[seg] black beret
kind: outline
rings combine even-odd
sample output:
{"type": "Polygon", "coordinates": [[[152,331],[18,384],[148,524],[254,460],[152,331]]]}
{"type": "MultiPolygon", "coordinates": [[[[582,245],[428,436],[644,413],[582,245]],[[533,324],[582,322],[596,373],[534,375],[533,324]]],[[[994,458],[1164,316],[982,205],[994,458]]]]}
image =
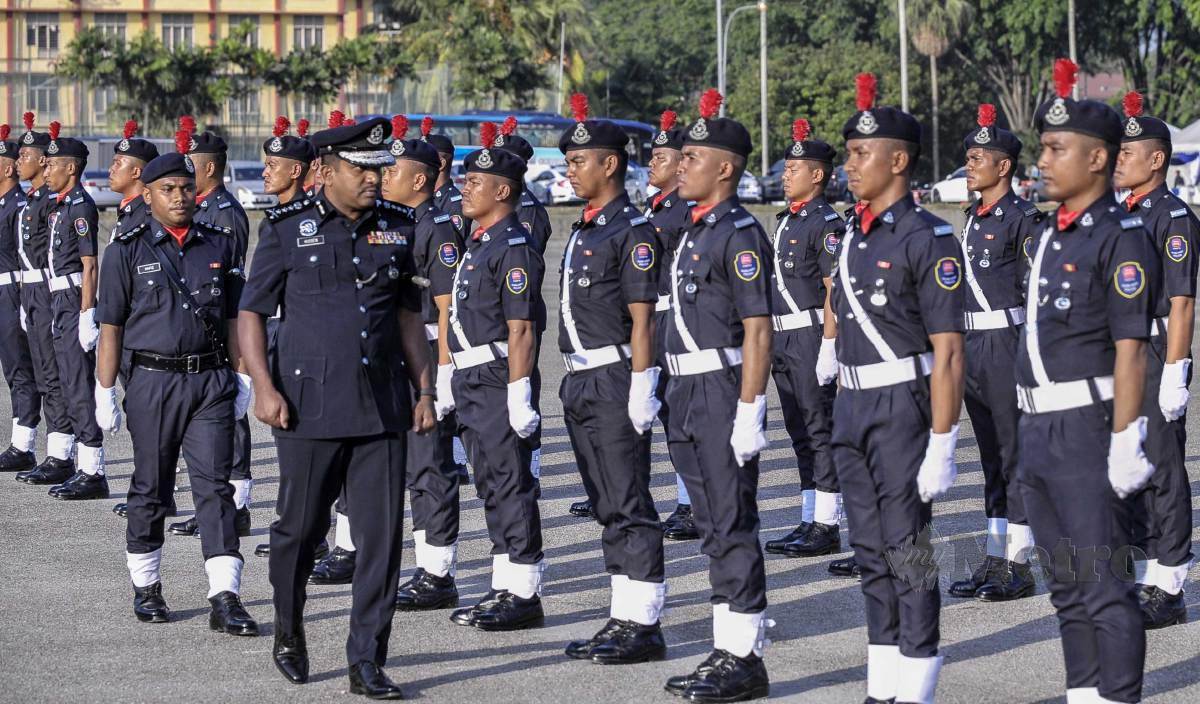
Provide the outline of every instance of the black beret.
{"type": "Polygon", "coordinates": [[[190,178],[194,178],[195,171],[190,158],[177,152],[167,152],[153,159],[142,171],[142,181],[146,184],[150,184],[162,178],[180,176],[190,178]]]}
{"type": "Polygon", "coordinates": [[[204,153],[217,154],[225,154],[228,150],[227,144],[221,137],[210,131],[192,135],[190,144],[189,153],[206,154],[204,153]]]}
{"type": "Polygon", "coordinates": [[[497,137],[496,147],[502,149],[512,152],[527,162],[533,158],[534,150],[531,144],[523,137],[515,134],[507,135],[501,135],[497,137]]]}
{"type": "Polygon", "coordinates": [[[0,141],[0,157],[10,158],[14,160],[18,158],[20,145],[15,141],[7,139],[8,126],[6,124],[3,128],[4,139],[0,141]]]}
{"type": "Polygon", "coordinates": [[[684,137],[684,144],[711,147],[729,151],[746,158],[753,149],[751,137],[745,126],[733,119],[716,116],[723,98],[717,90],[709,89],[702,96],[700,102],[700,117],[690,126],[684,137]]]}
{"type": "Polygon", "coordinates": [[[1143,114],[1143,97],[1135,91],[1131,91],[1123,98],[1123,106],[1126,117],[1124,123],[1122,142],[1129,142],[1153,139],[1161,140],[1170,145],[1172,140],[1169,128],[1165,122],[1157,118],[1143,114]]]}
{"type": "Polygon", "coordinates": [[[309,140],[291,135],[273,136],[263,143],[263,151],[265,155],[282,157],[306,163],[310,162],[316,157],[315,150],[309,140]]]}
{"type": "Polygon", "coordinates": [[[66,157],[86,160],[89,155],[89,151],[86,145],[81,141],[73,138],[65,137],[61,137],[50,142],[46,149],[46,155],[49,157],[66,157]]]}
{"type": "Polygon", "coordinates": [[[447,135],[441,134],[430,134],[426,137],[426,141],[433,146],[440,154],[453,154],[455,150],[453,142],[447,135]]]}
{"type": "Polygon", "coordinates": [[[786,155],[786,160],[810,160],[830,164],[834,162],[837,154],[835,149],[826,142],[808,138],[811,132],[811,125],[807,120],[798,119],[793,122],[792,134],[793,142],[786,155]]]}
{"type": "Polygon", "coordinates": [[[1011,132],[995,125],[996,117],[995,105],[983,104],[978,107],[978,127],[968,132],[964,139],[964,150],[968,151],[973,148],[981,148],[999,152],[1009,157],[1015,162],[1018,158],[1022,148],[1022,142],[1011,132]]]}
{"type": "Polygon", "coordinates": [[[875,76],[869,73],[860,73],[856,78],[856,100],[857,112],[848,119],[843,128],[842,133],[845,140],[877,138],[895,139],[920,146],[921,141],[921,125],[913,116],[898,108],[885,106],[875,107],[877,84],[875,76]]]}
{"type": "Polygon", "coordinates": [[[677,113],[672,110],[665,110],[660,116],[659,128],[652,139],[652,148],[667,148],[681,151],[684,143],[684,131],[676,127],[677,113]]]}
{"type": "Polygon", "coordinates": [[[20,142],[20,147],[30,147],[39,149],[45,151],[49,145],[50,141],[50,137],[48,133],[40,132],[29,130],[22,135],[20,142]]]}
{"type": "Polygon", "coordinates": [[[572,95],[570,103],[577,124],[566,129],[559,138],[558,147],[564,155],[569,151],[587,149],[609,149],[624,154],[629,140],[629,135],[611,121],[588,118],[588,102],[586,96],[580,93],[572,95]]]}
{"type": "Polygon", "coordinates": [[[151,142],[147,140],[138,138],[125,138],[120,141],[115,150],[116,153],[132,157],[148,163],[159,155],[157,147],[151,142]]]}
{"type": "Polygon", "coordinates": [[[316,132],[311,140],[318,156],[334,154],[355,165],[365,167],[379,167],[394,164],[394,159],[383,143],[391,134],[391,127],[388,118],[376,117],[360,123],[330,128],[316,132]]]}
{"type": "Polygon", "coordinates": [[[1090,135],[1112,145],[1119,145],[1124,131],[1121,118],[1115,110],[1107,104],[1093,100],[1075,100],[1070,97],[1076,80],[1077,66],[1068,59],[1058,59],[1055,63],[1053,75],[1057,97],[1042,104],[1035,113],[1035,128],[1040,132],[1066,131],[1090,135]]]}
{"type": "Polygon", "coordinates": [[[498,131],[496,125],[489,122],[481,124],[480,133],[483,148],[469,153],[463,161],[466,173],[476,172],[497,175],[515,182],[519,187],[523,186],[523,182],[527,167],[526,161],[513,152],[500,148],[494,148],[494,142],[498,131]]]}
{"type": "Polygon", "coordinates": [[[394,140],[391,144],[389,150],[392,156],[397,160],[404,159],[421,163],[435,170],[440,169],[441,161],[439,153],[435,147],[422,139],[416,138],[410,139],[394,140]]]}

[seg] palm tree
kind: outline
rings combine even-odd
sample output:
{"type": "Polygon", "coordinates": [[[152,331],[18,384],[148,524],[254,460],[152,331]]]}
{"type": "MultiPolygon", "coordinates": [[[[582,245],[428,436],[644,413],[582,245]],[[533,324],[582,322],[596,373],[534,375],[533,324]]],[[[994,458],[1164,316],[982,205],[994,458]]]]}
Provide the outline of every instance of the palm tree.
{"type": "Polygon", "coordinates": [[[934,180],[939,180],[939,109],[937,59],[946,53],[971,17],[973,9],[970,3],[963,0],[909,0],[908,9],[913,18],[911,35],[914,46],[918,52],[929,58],[931,83],[931,105],[933,146],[932,155],[934,180]]]}

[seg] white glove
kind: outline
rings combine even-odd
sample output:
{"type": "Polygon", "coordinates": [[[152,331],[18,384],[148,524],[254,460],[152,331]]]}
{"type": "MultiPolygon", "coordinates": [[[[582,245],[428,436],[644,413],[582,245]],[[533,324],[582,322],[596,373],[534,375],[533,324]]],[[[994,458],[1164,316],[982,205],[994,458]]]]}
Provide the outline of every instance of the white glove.
{"type": "Polygon", "coordinates": [[[948,491],[955,481],[957,472],[954,455],[960,426],[955,424],[948,433],[936,433],[931,430],[925,455],[918,472],[917,479],[918,490],[922,501],[927,503],[948,491]]]}
{"type": "Polygon", "coordinates": [[[102,430],[107,433],[114,433],[120,430],[123,419],[123,414],[118,404],[116,387],[104,388],[97,382],[94,388],[95,412],[95,420],[102,430]]]}
{"type": "Polygon", "coordinates": [[[628,415],[633,425],[639,434],[643,433],[650,429],[661,407],[661,403],[656,396],[656,391],[661,371],[659,367],[650,367],[641,372],[633,372],[631,376],[631,383],[627,407],[628,415]]]}
{"type": "Polygon", "coordinates": [[[535,432],[540,422],[540,416],[533,408],[531,404],[532,389],[529,376],[515,382],[509,383],[507,387],[507,406],[510,426],[519,437],[526,438],[535,432]]]}
{"type": "Polygon", "coordinates": [[[821,343],[815,369],[819,384],[823,386],[833,382],[837,378],[839,369],[835,350],[836,338],[826,338],[822,337],[821,343]]]}
{"type": "Polygon", "coordinates": [[[1154,465],[1150,463],[1143,451],[1143,445],[1146,436],[1148,420],[1144,415],[1129,423],[1123,431],[1112,433],[1108,457],[1108,476],[1110,484],[1119,497],[1124,499],[1145,485],[1155,471],[1154,465]]]}
{"type": "Polygon", "coordinates": [[[1171,422],[1179,419],[1185,414],[1190,396],[1187,386],[1187,380],[1191,363],[1191,359],[1183,359],[1173,363],[1164,364],[1158,394],[1158,401],[1160,409],[1166,421],[1171,422]]]}
{"type": "Polygon", "coordinates": [[[27,315],[26,311],[23,306],[20,306],[20,326],[22,330],[27,332],[27,315]]]}
{"type": "Polygon", "coordinates": [[[85,352],[89,352],[95,349],[99,336],[99,329],[95,321],[95,307],[90,309],[81,311],[79,316],[78,329],[78,340],[81,347],[85,352]]]}
{"type": "Polygon", "coordinates": [[[237,373],[237,394],[234,402],[235,420],[239,420],[245,416],[250,406],[251,400],[251,390],[252,386],[250,376],[242,373],[237,373]]]}
{"type": "Polygon", "coordinates": [[[757,455],[769,445],[765,433],[766,395],[758,395],[752,403],[738,402],[730,442],[738,466],[742,466],[757,455]]]}
{"type": "Polygon", "coordinates": [[[439,365],[437,370],[435,408],[437,419],[441,421],[456,408],[452,390],[452,379],[454,368],[452,364],[439,365]]]}

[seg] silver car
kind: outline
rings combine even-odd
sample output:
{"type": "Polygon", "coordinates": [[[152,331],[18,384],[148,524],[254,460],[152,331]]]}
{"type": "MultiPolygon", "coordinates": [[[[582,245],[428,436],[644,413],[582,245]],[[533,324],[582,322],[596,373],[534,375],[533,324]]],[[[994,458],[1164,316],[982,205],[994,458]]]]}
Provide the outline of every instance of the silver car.
{"type": "Polygon", "coordinates": [[[232,161],[227,164],[225,178],[226,188],[234,195],[245,210],[265,209],[279,204],[277,196],[264,193],[263,171],[265,166],[261,163],[254,161],[232,161]]]}
{"type": "Polygon", "coordinates": [[[86,170],[81,181],[81,185],[93,200],[98,210],[104,210],[118,207],[123,199],[122,194],[111,190],[109,186],[109,176],[107,170],[86,170]]]}

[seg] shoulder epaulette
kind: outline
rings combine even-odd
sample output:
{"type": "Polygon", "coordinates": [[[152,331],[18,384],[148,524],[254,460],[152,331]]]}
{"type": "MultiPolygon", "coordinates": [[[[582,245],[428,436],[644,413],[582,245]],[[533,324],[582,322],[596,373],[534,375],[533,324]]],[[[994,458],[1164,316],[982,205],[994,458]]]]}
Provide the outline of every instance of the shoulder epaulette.
{"type": "Polygon", "coordinates": [[[519,205],[522,207],[530,207],[535,205],[534,201],[530,200],[522,199],[519,205]]]}
{"type": "Polygon", "coordinates": [[[746,217],[738,220],[734,222],[734,227],[737,229],[742,229],[746,227],[750,226],[756,223],[757,221],[755,217],[751,215],[749,215],[746,217]]]}
{"type": "Polygon", "coordinates": [[[232,201],[224,200],[218,204],[218,209],[224,209],[232,206],[232,201]]]}
{"type": "Polygon", "coordinates": [[[515,246],[527,243],[526,242],[526,237],[522,236],[515,237],[507,239],[507,244],[510,246],[515,246]]]}
{"type": "Polygon", "coordinates": [[[71,204],[74,205],[78,205],[83,203],[84,201],[84,197],[83,199],[82,195],[71,200],[71,204]]]}
{"type": "Polygon", "coordinates": [[[1140,215],[1121,219],[1120,224],[1122,230],[1128,230],[1144,226],[1143,225],[1143,221],[1140,215]]]}
{"type": "Polygon", "coordinates": [[[647,223],[648,219],[644,216],[639,215],[631,219],[629,225],[635,227],[647,223]]]}
{"type": "Polygon", "coordinates": [[[690,209],[690,207],[694,207],[697,205],[697,201],[692,200],[688,200],[687,202],[686,200],[686,204],[690,209]]]}
{"type": "Polygon", "coordinates": [[[130,229],[126,231],[117,234],[113,237],[113,241],[125,243],[133,240],[144,231],[147,229],[148,225],[144,220],[130,229]]]}
{"type": "Polygon", "coordinates": [[[1027,216],[1035,216],[1040,213],[1040,209],[1034,204],[1030,203],[1021,211],[1027,216]]]}
{"type": "Polygon", "coordinates": [[[1188,209],[1185,207],[1170,211],[1169,216],[1173,219],[1183,217],[1187,215],[1188,209]]]}
{"type": "Polygon", "coordinates": [[[194,221],[193,224],[198,230],[201,230],[216,234],[228,235],[232,235],[232,229],[228,227],[216,225],[208,222],[194,221]]]}
{"type": "Polygon", "coordinates": [[[462,201],[462,197],[461,194],[457,194],[450,196],[449,200],[452,202],[462,201]]]}
{"type": "Polygon", "coordinates": [[[265,210],[265,214],[269,221],[273,223],[278,222],[303,210],[312,205],[313,201],[308,198],[302,198],[286,204],[265,210]]]}
{"type": "Polygon", "coordinates": [[[443,213],[434,217],[433,222],[437,224],[443,223],[451,220],[451,216],[443,213]]]}
{"type": "Polygon", "coordinates": [[[827,221],[832,221],[840,218],[836,211],[831,211],[825,215],[824,220],[827,221]]]}
{"type": "Polygon", "coordinates": [[[940,225],[933,226],[933,232],[934,236],[943,236],[952,235],[954,231],[953,227],[948,224],[944,224],[940,225]]]}

